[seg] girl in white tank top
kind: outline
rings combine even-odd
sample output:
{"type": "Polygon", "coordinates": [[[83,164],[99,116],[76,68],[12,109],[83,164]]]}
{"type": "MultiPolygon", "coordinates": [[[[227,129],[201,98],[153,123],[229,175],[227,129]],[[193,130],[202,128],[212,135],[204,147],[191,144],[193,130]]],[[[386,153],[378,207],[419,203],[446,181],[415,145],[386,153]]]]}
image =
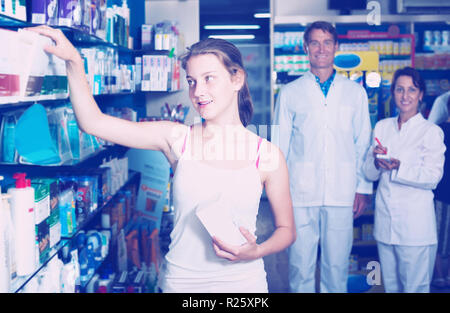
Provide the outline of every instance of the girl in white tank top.
{"type": "Polygon", "coordinates": [[[235,262],[219,257],[215,254],[211,241],[211,237],[207,230],[197,216],[195,211],[198,206],[212,198],[216,198],[207,205],[216,206],[217,209],[230,210],[235,224],[246,228],[255,237],[256,222],[262,190],[261,179],[258,169],[259,163],[259,155],[262,138],[259,138],[256,162],[244,167],[235,169],[225,169],[212,166],[193,158],[191,153],[190,130],[188,132],[173,179],[175,216],[174,228],[171,234],[171,243],[160,276],[160,287],[165,292],[267,292],[266,275],[262,258],[254,260],[235,262]]]}
{"type": "MultiPolygon", "coordinates": [[[[43,25],[29,29],[52,39],[55,45],[43,49],[66,61],[66,69],[70,90],[70,97],[80,130],[107,141],[132,148],[161,151],[167,158],[172,167],[176,168],[174,180],[174,203],[176,214],[171,246],[166,258],[166,266],[160,275],[161,288],[166,292],[267,292],[267,286],[262,258],[269,254],[278,252],[288,247],[296,238],[286,161],[280,150],[268,141],[260,141],[257,150],[258,158],[248,158],[248,166],[230,169],[222,168],[220,159],[210,163],[197,160],[188,160],[193,152],[190,137],[186,137],[188,127],[169,121],[145,122],[132,122],[107,115],[101,111],[92,95],[84,70],[84,62],[77,50],[60,30],[43,25]],[[243,244],[231,244],[220,238],[211,238],[194,212],[198,206],[205,205],[206,201],[229,212],[244,239],[243,244]],[[265,242],[257,243],[255,236],[256,215],[263,186],[272,209],[275,227],[273,234],[265,242]],[[185,138],[186,142],[185,149],[180,149],[185,138]]],[[[253,110],[241,54],[233,44],[224,40],[208,38],[193,45],[182,59],[182,66],[186,71],[189,88],[189,96],[196,111],[200,114],[204,121],[201,127],[207,132],[215,127],[224,128],[230,125],[237,127],[239,133],[248,136],[250,132],[244,128],[250,123],[253,110]]],[[[227,146],[240,145],[236,140],[227,146]]]]}

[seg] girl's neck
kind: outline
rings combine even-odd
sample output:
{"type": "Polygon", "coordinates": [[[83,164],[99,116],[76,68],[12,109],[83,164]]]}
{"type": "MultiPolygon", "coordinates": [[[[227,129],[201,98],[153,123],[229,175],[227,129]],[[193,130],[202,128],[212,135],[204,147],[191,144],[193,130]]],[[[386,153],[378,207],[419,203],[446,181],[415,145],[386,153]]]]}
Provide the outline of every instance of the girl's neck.
{"type": "Polygon", "coordinates": [[[240,120],[238,121],[229,121],[229,123],[218,122],[212,121],[204,121],[202,125],[203,135],[205,137],[209,137],[218,133],[218,132],[224,134],[227,132],[232,132],[241,131],[246,129],[243,125],[240,120]]]}

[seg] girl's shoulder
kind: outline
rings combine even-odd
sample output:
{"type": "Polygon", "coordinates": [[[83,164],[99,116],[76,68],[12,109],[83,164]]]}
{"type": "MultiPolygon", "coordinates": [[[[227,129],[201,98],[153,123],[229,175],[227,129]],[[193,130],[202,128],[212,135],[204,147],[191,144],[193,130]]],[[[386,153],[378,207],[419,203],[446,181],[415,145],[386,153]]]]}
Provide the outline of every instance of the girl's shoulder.
{"type": "Polygon", "coordinates": [[[261,143],[259,149],[259,155],[260,159],[258,168],[263,171],[271,172],[280,169],[282,165],[286,163],[285,158],[279,147],[266,139],[262,137],[261,143]]]}

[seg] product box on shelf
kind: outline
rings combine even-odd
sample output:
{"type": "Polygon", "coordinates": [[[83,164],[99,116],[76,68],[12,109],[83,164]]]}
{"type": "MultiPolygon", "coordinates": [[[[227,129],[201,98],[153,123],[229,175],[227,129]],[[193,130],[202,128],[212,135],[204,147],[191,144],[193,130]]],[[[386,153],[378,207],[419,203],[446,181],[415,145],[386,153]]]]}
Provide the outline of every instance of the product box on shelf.
{"type": "Polygon", "coordinates": [[[76,200],[76,186],[73,181],[68,179],[64,179],[64,177],[58,177],[58,205],[60,217],[61,231],[61,237],[67,237],[71,236],[76,233],[77,227],[77,216],[75,200],[76,200]]]}
{"type": "Polygon", "coordinates": [[[142,60],[142,74],[141,91],[168,91],[173,89],[171,88],[179,85],[178,81],[173,75],[173,69],[175,66],[174,60],[167,55],[143,55],[142,60]]]}
{"type": "Polygon", "coordinates": [[[58,244],[61,238],[61,228],[58,203],[58,188],[56,179],[44,178],[34,178],[31,182],[32,186],[35,190],[35,207],[36,229],[37,241],[39,248],[40,261],[41,263],[46,259],[51,248],[58,244]]]}
{"type": "Polygon", "coordinates": [[[27,11],[26,4],[25,0],[2,0],[1,3],[0,10],[0,14],[1,14],[26,22],[27,18],[26,13],[27,11]]]}
{"type": "Polygon", "coordinates": [[[0,52],[0,103],[12,103],[22,101],[27,101],[67,97],[68,87],[65,66],[65,62],[57,57],[47,54],[43,49],[44,46],[53,45],[51,39],[23,29],[16,31],[8,31],[0,30],[0,40],[8,43],[7,47],[0,52]]]}
{"type": "Polygon", "coordinates": [[[141,25],[141,48],[144,49],[151,49],[153,46],[153,25],[151,24],[143,24],[145,25],[141,25]]]}
{"type": "MultiPolygon", "coordinates": [[[[90,217],[97,209],[103,205],[103,201],[109,198],[110,193],[107,184],[108,169],[77,168],[73,170],[66,170],[59,173],[58,180],[62,190],[65,193],[70,192],[70,194],[65,197],[73,200],[76,213],[76,224],[82,223],[90,217]]],[[[65,207],[65,213],[71,208],[65,207]]]]}
{"type": "Polygon", "coordinates": [[[93,0],[82,0],[82,20],[81,27],[84,32],[89,33],[91,28],[91,17],[92,19],[91,12],[91,1],[93,0]]]}
{"type": "Polygon", "coordinates": [[[53,143],[57,150],[62,164],[73,159],[72,153],[70,145],[70,141],[68,136],[66,107],[59,107],[57,108],[47,108],[47,114],[48,122],[50,133],[53,143]]]}
{"type": "Polygon", "coordinates": [[[22,67],[20,85],[21,90],[20,95],[22,97],[30,97],[39,96],[41,92],[45,74],[49,59],[48,56],[43,49],[44,46],[51,45],[52,43],[51,39],[30,31],[19,29],[17,34],[19,42],[20,48],[25,50],[18,53],[22,58],[22,67]]]}
{"type": "Polygon", "coordinates": [[[17,121],[22,111],[13,111],[9,112],[5,112],[1,117],[0,134],[0,164],[13,164],[17,163],[19,157],[16,149],[14,140],[17,121]]]}
{"type": "Polygon", "coordinates": [[[96,183],[98,190],[97,192],[98,196],[98,206],[101,207],[109,201],[111,197],[111,187],[110,189],[111,184],[110,179],[111,181],[111,169],[107,167],[102,168],[96,168],[88,169],[85,175],[91,176],[98,181],[96,183]]]}
{"type": "Polygon", "coordinates": [[[65,61],[53,55],[49,55],[49,60],[48,65],[44,74],[44,78],[41,91],[41,99],[49,99],[68,98],[68,82],[66,70],[65,61]]]}
{"type": "Polygon", "coordinates": [[[31,7],[31,15],[32,23],[39,24],[58,25],[58,0],[33,0],[31,7]]]}
{"type": "Polygon", "coordinates": [[[36,235],[36,244],[38,245],[39,257],[39,264],[43,263],[48,256],[50,250],[49,243],[49,227],[47,223],[47,219],[50,215],[50,209],[49,190],[47,186],[40,184],[37,185],[33,183],[32,186],[35,191],[35,213],[36,235]]]}
{"type": "Polygon", "coordinates": [[[98,202],[97,192],[98,188],[97,186],[97,182],[94,178],[89,176],[84,175],[82,176],[75,177],[72,179],[76,179],[77,185],[76,201],[77,211],[83,210],[86,216],[86,217],[93,213],[97,209],[98,205],[97,200],[98,202]]]}
{"type": "Polygon", "coordinates": [[[124,198],[118,198],[116,202],[112,203],[111,204],[108,208],[106,212],[109,213],[111,226],[112,227],[118,232],[124,228],[125,224],[126,213],[125,210],[125,203],[124,198]]]}
{"type": "Polygon", "coordinates": [[[104,40],[106,40],[107,19],[106,11],[107,9],[107,0],[96,0],[96,5],[97,11],[96,16],[98,20],[98,27],[95,34],[98,37],[104,40]]]}
{"type": "Polygon", "coordinates": [[[0,42],[8,42],[8,44],[0,50],[0,103],[7,103],[15,101],[20,92],[20,63],[14,50],[17,48],[18,43],[16,33],[13,31],[0,29],[0,42]]]}
{"type": "Polygon", "coordinates": [[[61,26],[73,27],[76,28],[81,26],[82,18],[82,0],[59,0],[58,17],[58,25],[61,26]]]}

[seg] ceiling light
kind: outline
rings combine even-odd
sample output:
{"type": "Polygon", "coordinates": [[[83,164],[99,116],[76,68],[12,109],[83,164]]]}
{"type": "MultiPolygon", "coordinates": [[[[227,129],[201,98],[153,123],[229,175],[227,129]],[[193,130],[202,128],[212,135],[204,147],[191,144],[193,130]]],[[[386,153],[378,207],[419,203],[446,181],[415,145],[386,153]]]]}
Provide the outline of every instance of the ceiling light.
{"type": "Polygon", "coordinates": [[[255,35],[249,34],[251,35],[210,35],[209,38],[215,38],[229,40],[250,40],[255,39],[255,35]]]}
{"type": "Polygon", "coordinates": [[[260,25],[206,25],[205,24],[204,29],[211,30],[222,30],[227,29],[225,30],[232,29],[260,29],[260,25]]]}
{"type": "Polygon", "coordinates": [[[269,13],[255,13],[254,16],[254,18],[270,18],[271,16],[271,14],[269,13]]]}

